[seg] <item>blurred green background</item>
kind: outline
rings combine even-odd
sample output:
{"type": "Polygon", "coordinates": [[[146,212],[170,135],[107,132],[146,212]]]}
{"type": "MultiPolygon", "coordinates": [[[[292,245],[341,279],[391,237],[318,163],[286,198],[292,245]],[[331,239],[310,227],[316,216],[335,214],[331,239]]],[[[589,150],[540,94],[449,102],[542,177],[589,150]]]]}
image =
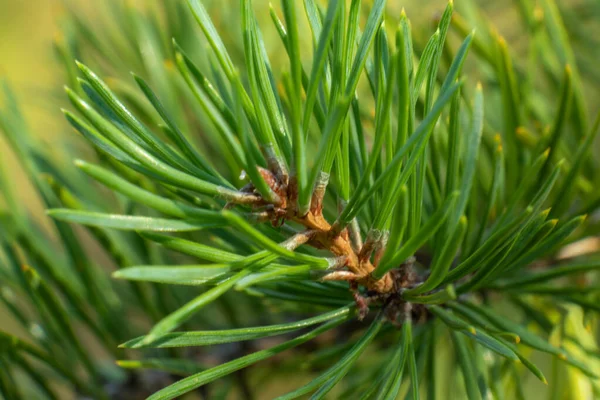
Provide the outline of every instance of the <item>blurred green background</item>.
{"type": "MultiPolygon", "coordinates": [[[[26,104],[25,110],[47,114],[50,109],[49,105],[44,105],[45,95],[60,82],[61,78],[58,66],[53,57],[52,42],[58,30],[57,23],[63,11],[59,0],[36,0],[32,1],[12,0],[1,0],[0,8],[0,76],[7,79],[17,90],[21,98],[27,97],[33,104],[26,104]]],[[[37,121],[41,125],[42,121],[34,118],[30,121],[37,121]]]]}
{"type": "MultiPolygon", "coordinates": [[[[26,115],[28,122],[36,133],[43,132],[44,140],[50,140],[65,129],[58,112],[58,107],[48,104],[48,100],[63,79],[59,66],[54,57],[52,43],[58,31],[58,23],[63,11],[59,0],[36,0],[32,1],[12,0],[0,0],[0,79],[6,80],[14,88],[23,104],[23,111],[26,115]]],[[[9,173],[13,178],[13,182],[19,186],[18,191],[28,208],[41,213],[41,205],[35,196],[29,196],[31,188],[23,172],[18,166],[2,137],[0,137],[0,160],[6,163],[9,173]]]]}
{"type": "Polygon", "coordinates": [[[3,74],[16,84],[27,87],[33,73],[40,83],[46,85],[56,80],[58,71],[51,64],[52,54],[51,42],[56,29],[55,24],[61,13],[60,1],[54,0],[38,0],[31,2],[16,0],[2,0],[0,4],[0,51],[2,55],[0,63],[3,74]]]}
{"type": "MultiPolygon", "coordinates": [[[[65,11],[61,0],[0,0],[0,79],[7,79],[15,90],[34,133],[38,135],[45,145],[52,146],[60,153],[60,148],[76,136],[63,121],[59,108],[66,103],[60,89],[67,79],[55,57],[52,44],[57,37],[65,11]]],[[[480,0],[485,14],[506,38],[512,48],[518,53],[526,51],[527,41],[522,38],[522,25],[517,12],[518,0],[480,0]]],[[[425,31],[432,32],[435,18],[443,9],[448,0],[388,0],[390,12],[399,12],[401,7],[405,7],[414,27],[421,32],[425,31]]],[[[0,161],[9,167],[9,172],[26,206],[37,215],[42,215],[42,207],[36,196],[30,196],[31,188],[0,136],[0,161]]],[[[600,0],[570,0],[560,3],[564,15],[574,18],[583,13],[599,14],[600,0]]],[[[579,26],[569,25],[573,36],[586,33],[597,38],[600,31],[600,18],[588,18],[579,26]]],[[[600,58],[600,54],[581,54],[576,56],[585,62],[580,66],[584,76],[599,73],[592,68],[600,58]]],[[[599,95],[596,87],[590,85],[585,88],[591,110],[596,113],[599,95]]],[[[94,8],[100,5],[103,0],[72,0],[93,15],[94,8]]],[[[233,7],[238,5],[238,0],[221,0],[233,7]]],[[[0,324],[7,324],[4,313],[0,312],[0,324]]],[[[256,0],[258,6],[268,1],[256,0]]],[[[455,1],[460,11],[460,0],[455,1]]],[[[369,0],[362,1],[368,5],[369,0]]]]}

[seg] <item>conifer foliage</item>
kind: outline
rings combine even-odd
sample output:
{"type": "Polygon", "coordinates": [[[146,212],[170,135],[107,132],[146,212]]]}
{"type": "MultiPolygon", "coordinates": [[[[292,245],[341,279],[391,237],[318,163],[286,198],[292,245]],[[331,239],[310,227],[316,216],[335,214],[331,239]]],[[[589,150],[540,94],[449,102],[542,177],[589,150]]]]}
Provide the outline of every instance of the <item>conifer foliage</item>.
{"type": "Polygon", "coordinates": [[[513,50],[473,3],[464,0],[464,17],[450,1],[437,20],[435,32],[428,37],[410,23],[405,12],[382,0],[283,1],[271,6],[246,0],[227,4],[198,0],[159,2],[142,11],[117,0],[106,2],[92,19],[73,5],[55,49],[68,77],[64,117],[82,139],[76,147],[58,149],[43,145],[30,132],[11,91],[5,84],[0,129],[47,209],[51,230],[22,207],[7,167],[0,179],[0,253],[1,301],[30,337],[0,331],[0,392],[5,399],[59,398],[55,381],[83,398],[170,399],[190,393],[207,398],[354,398],[361,399],[432,398],[525,398],[537,379],[565,398],[600,398],[598,254],[597,246],[600,167],[592,155],[600,118],[590,119],[584,86],[600,82],[588,60],[577,56],[573,46],[594,48],[594,38],[571,44],[567,37],[579,28],[552,0],[518,1],[528,48],[513,50]],[[107,277],[106,262],[118,269],[107,277]]]}

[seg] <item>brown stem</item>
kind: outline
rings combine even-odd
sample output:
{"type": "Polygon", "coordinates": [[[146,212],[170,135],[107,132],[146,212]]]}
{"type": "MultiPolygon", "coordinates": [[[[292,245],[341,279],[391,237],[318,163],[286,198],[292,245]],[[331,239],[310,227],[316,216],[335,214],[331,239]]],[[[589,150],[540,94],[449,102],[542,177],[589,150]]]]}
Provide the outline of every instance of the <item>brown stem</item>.
{"type": "Polygon", "coordinates": [[[322,204],[329,176],[325,174],[321,174],[313,192],[310,210],[304,215],[300,215],[297,208],[297,192],[294,178],[284,182],[269,170],[260,169],[261,174],[272,190],[280,196],[281,203],[272,205],[270,212],[272,216],[271,221],[292,220],[304,226],[307,230],[289,239],[286,243],[295,248],[305,243],[314,247],[327,250],[344,262],[343,266],[348,273],[326,275],[329,280],[347,280],[365,287],[369,290],[379,293],[390,293],[398,290],[392,273],[388,272],[380,279],[375,279],[370,275],[376,268],[370,260],[371,253],[384,246],[382,239],[385,235],[378,230],[376,235],[370,235],[365,244],[357,248],[357,230],[355,226],[352,234],[353,240],[349,233],[352,229],[339,229],[332,227],[322,214],[322,204]]]}
{"type": "Polygon", "coordinates": [[[316,232],[309,243],[318,248],[326,249],[338,257],[346,256],[346,268],[350,271],[355,274],[357,282],[371,290],[381,293],[387,293],[395,290],[394,281],[389,273],[385,275],[379,280],[374,279],[371,274],[375,268],[368,258],[364,259],[360,259],[357,253],[353,248],[351,244],[346,230],[342,231],[339,235],[331,235],[331,226],[322,215],[316,215],[311,211],[304,217],[300,218],[294,217],[293,220],[316,232]]]}

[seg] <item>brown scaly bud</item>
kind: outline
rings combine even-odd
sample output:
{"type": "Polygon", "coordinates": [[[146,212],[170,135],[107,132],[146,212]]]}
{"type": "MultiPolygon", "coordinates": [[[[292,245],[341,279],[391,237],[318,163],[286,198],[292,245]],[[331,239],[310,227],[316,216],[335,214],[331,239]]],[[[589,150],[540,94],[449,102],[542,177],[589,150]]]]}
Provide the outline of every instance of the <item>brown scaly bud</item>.
{"type": "Polygon", "coordinates": [[[282,208],[287,208],[287,190],[286,185],[279,181],[275,174],[269,170],[261,167],[257,167],[260,174],[269,188],[279,197],[279,201],[276,205],[282,208]]]}

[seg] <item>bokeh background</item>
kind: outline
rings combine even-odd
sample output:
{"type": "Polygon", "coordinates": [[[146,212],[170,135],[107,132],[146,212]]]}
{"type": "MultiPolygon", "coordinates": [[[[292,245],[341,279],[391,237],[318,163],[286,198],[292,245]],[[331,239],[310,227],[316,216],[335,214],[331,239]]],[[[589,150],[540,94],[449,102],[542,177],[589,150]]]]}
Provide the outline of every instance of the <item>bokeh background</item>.
{"type": "MultiPolygon", "coordinates": [[[[0,0],[0,78],[8,81],[16,92],[31,128],[43,144],[56,148],[59,155],[61,146],[69,146],[75,135],[63,120],[60,108],[66,103],[60,87],[68,80],[62,66],[57,60],[53,44],[59,37],[66,11],[62,0],[0,0]]],[[[517,7],[521,0],[479,0],[485,15],[496,26],[515,52],[525,52],[528,43],[522,39],[523,28],[518,16],[517,7]]],[[[577,20],[580,15],[586,15],[581,24],[569,24],[570,34],[580,40],[596,40],[600,34],[600,0],[567,0],[559,3],[564,17],[571,21],[577,20]]],[[[432,33],[436,17],[443,9],[448,0],[388,0],[390,12],[398,12],[404,7],[415,29],[432,33]]],[[[36,196],[31,196],[32,189],[12,154],[0,136],[0,162],[7,166],[21,200],[34,215],[39,215],[42,225],[46,224],[42,207],[36,196]]],[[[594,69],[600,59],[600,53],[581,53],[575,49],[584,76],[596,76],[595,82],[600,81],[600,73],[594,69]]],[[[83,10],[93,16],[96,8],[101,8],[102,0],[70,0],[83,10]]],[[[592,112],[597,112],[600,94],[595,86],[589,85],[584,89],[592,112]]],[[[0,325],[7,330],[17,329],[15,324],[0,307],[0,325]]],[[[222,4],[237,8],[238,0],[220,0],[222,4]]],[[[123,2],[137,3],[144,8],[144,0],[123,2]]],[[[461,0],[454,0],[459,10],[461,0]]],[[[256,0],[257,6],[261,3],[268,1],[256,0]]]]}

